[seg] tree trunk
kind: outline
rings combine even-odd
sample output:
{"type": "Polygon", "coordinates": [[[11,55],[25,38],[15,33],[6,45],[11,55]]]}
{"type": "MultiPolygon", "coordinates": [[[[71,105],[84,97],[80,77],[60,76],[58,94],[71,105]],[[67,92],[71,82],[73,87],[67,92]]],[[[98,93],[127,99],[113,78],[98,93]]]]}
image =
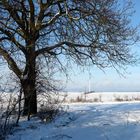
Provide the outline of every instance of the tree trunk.
{"type": "Polygon", "coordinates": [[[23,84],[21,84],[23,89],[24,97],[24,104],[23,115],[27,115],[36,114],[37,112],[37,101],[36,86],[36,69],[35,64],[36,66],[35,58],[33,53],[29,53],[28,57],[26,58],[27,60],[26,64],[26,68],[25,72],[23,76],[23,78],[21,82],[23,84]]]}
{"type": "Polygon", "coordinates": [[[35,88],[34,83],[29,79],[27,80],[25,80],[24,83],[23,88],[24,98],[24,102],[23,115],[27,115],[36,114],[37,112],[37,102],[36,87],[35,88]]]}

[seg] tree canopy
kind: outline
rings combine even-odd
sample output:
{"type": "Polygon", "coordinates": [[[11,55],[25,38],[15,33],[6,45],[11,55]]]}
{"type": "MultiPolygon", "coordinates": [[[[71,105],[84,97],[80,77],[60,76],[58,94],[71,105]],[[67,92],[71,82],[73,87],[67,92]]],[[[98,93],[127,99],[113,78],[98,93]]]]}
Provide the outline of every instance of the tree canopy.
{"type": "Polygon", "coordinates": [[[81,65],[87,65],[92,64],[97,66],[101,68],[113,66],[117,66],[122,67],[129,64],[133,64],[135,60],[130,50],[130,46],[137,41],[136,28],[132,28],[131,21],[129,18],[133,13],[132,8],[132,4],[128,2],[124,5],[126,6],[119,5],[118,0],[0,0],[0,54],[8,64],[9,67],[15,74],[18,77],[25,92],[31,93],[36,90],[36,76],[37,78],[36,70],[41,64],[36,65],[38,61],[45,58],[47,61],[47,63],[53,63],[63,65],[64,61],[75,60],[73,61],[81,65]]]}

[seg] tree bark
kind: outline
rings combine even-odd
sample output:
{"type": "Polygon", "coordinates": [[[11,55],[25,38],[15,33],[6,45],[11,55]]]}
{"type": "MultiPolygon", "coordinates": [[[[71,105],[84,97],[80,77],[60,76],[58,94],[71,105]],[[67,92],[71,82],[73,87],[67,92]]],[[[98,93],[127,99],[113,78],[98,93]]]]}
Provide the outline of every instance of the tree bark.
{"type": "Polygon", "coordinates": [[[36,89],[33,82],[31,81],[33,80],[27,79],[29,80],[25,80],[24,83],[23,88],[24,98],[24,102],[23,115],[27,115],[36,114],[37,112],[37,100],[36,89]]]}
{"type": "Polygon", "coordinates": [[[27,115],[36,114],[37,112],[37,100],[36,85],[36,67],[35,67],[36,65],[35,56],[33,52],[29,52],[28,57],[27,55],[27,60],[26,64],[25,73],[24,73],[22,81],[21,80],[22,84],[20,85],[22,85],[24,97],[24,104],[23,115],[27,115]]]}

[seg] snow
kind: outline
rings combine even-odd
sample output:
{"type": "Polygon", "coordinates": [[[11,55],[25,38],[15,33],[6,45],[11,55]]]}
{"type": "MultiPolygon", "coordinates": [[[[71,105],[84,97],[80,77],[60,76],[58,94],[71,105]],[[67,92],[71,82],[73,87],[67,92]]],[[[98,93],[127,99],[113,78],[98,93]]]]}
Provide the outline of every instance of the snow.
{"type": "Polygon", "coordinates": [[[86,94],[82,92],[69,92],[67,93],[60,93],[61,95],[64,94],[64,95],[67,94],[66,102],[77,102],[77,98],[81,99],[82,101],[89,102],[107,102],[122,101],[140,101],[140,92],[95,92],[86,94]]]}
{"type": "Polygon", "coordinates": [[[57,118],[54,122],[48,123],[42,123],[39,119],[35,118],[32,118],[31,121],[26,121],[23,117],[20,122],[19,127],[15,128],[15,130],[13,134],[8,136],[7,140],[62,140],[115,140],[139,140],[140,138],[140,104],[138,103],[108,103],[110,104],[104,103],[105,104],[99,103],[74,103],[70,104],[65,105],[67,112],[57,118]]]}

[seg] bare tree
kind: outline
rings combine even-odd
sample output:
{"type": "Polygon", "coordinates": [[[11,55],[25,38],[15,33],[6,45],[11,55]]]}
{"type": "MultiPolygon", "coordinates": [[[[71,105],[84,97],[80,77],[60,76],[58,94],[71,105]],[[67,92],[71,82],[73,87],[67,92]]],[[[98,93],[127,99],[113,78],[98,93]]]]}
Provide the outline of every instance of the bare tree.
{"type": "Polygon", "coordinates": [[[41,71],[40,63],[45,60],[47,65],[52,64],[57,67],[58,66],[62,67],[65,66],[67,60],[74,60],[77,64],[84,65],[88,65],[92,64],[102,68],[109,66],[117,66],[121,67],[125,65],[132,64],[135,62],[131,53],[129,46],[134,43],[138,39],[135,35],[135,28],[131,27],[129,18],[132,13],[132,5],[128,3],[124,6],[118,6],[118,0],[45,0],[0,0],[0,54],[17,77],[22,87],[25,99],[24,104],[24,115],[37,113],[37,82],[38,70],[41,71]]]}

